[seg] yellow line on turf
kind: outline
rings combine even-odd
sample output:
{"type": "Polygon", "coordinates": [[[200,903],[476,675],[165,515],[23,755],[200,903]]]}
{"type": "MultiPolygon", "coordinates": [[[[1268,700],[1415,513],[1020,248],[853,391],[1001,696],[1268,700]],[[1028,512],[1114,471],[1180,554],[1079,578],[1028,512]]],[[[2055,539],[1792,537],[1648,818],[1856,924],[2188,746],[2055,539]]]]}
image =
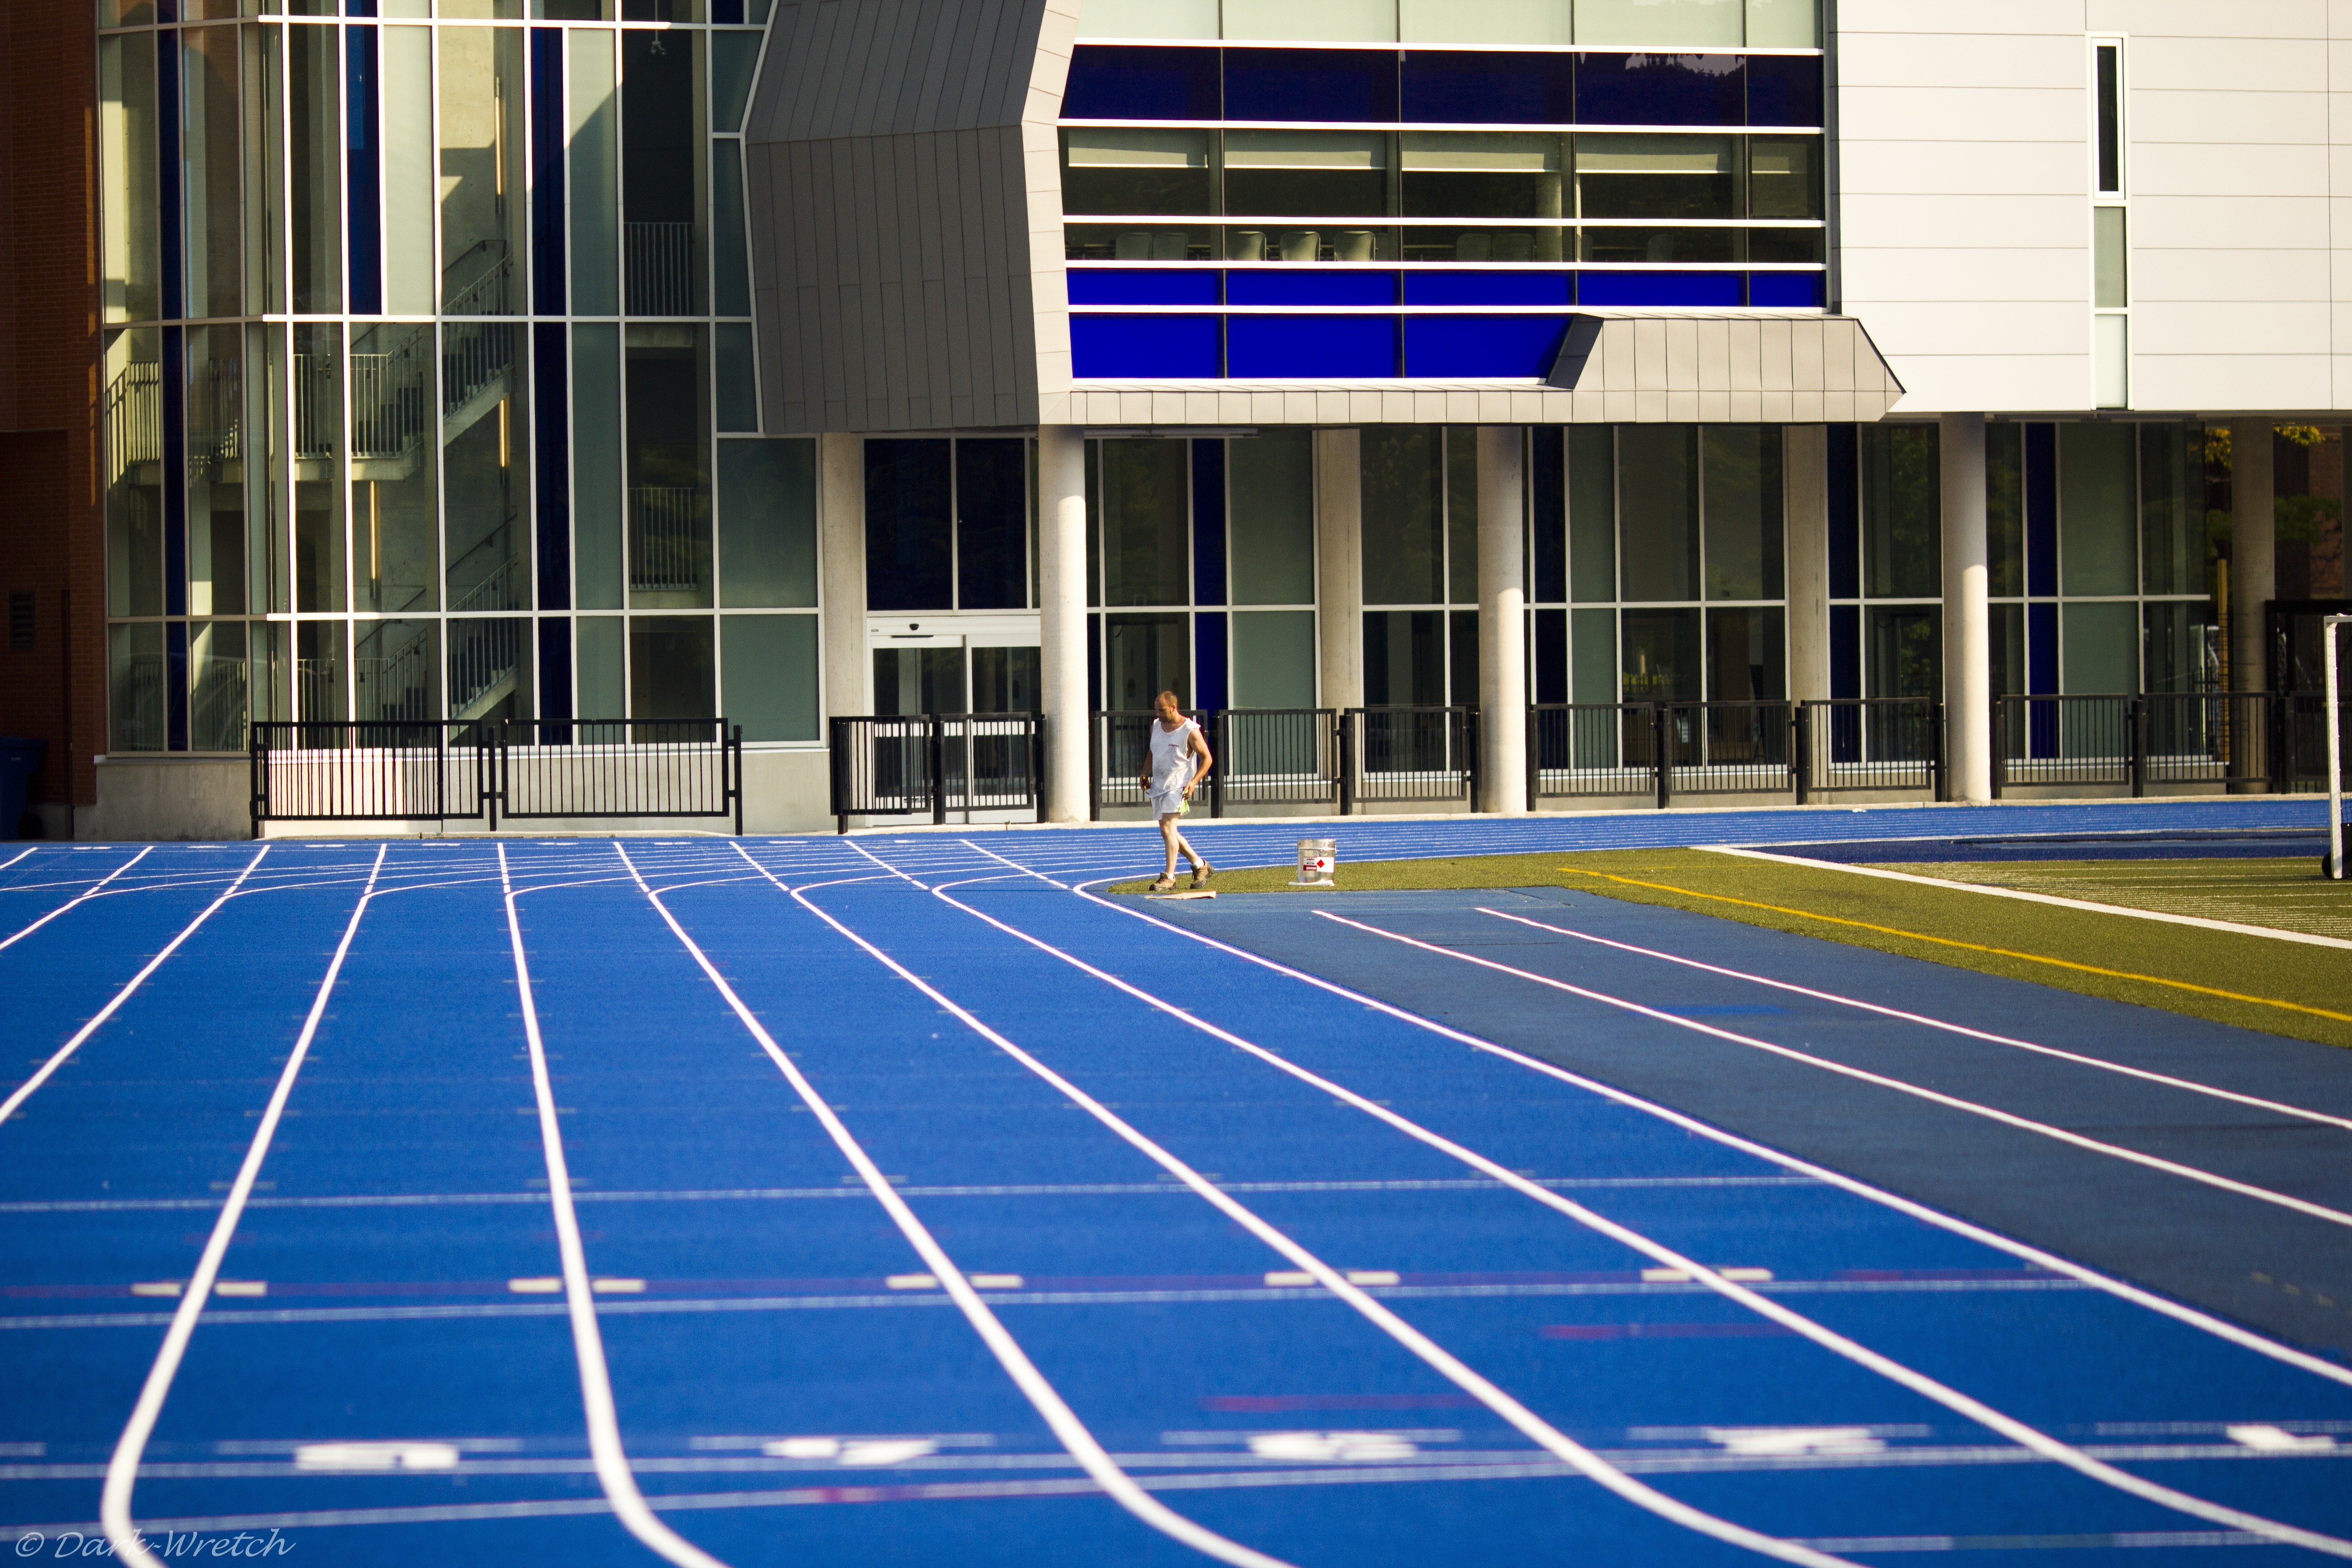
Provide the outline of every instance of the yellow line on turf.
{"type": "Polygon", "coordinates": [[[2197,984],[1915,932],[1787,907],[1678,888],[1571,867],[1560,867],[1560,870],[1642,888],[1861,929],[1906,939],[2054,966],[2083,973],[2180,990],[2245,1004],[2279,1008],[2352,1024],[2352,1015],[2273,999],[2245,994],[2197,984]]]}

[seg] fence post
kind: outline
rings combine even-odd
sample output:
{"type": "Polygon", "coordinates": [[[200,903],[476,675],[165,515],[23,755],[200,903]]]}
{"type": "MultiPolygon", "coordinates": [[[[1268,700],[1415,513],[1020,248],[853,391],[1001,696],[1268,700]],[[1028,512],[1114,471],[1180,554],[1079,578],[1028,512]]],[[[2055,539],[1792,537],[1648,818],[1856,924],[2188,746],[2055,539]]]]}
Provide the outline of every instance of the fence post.
{"type": "Polygon", "coordinates": [[[1654,760],[1657,809],[1668,809],[1671,797],[1672,758],[1670,750],[1671,728],[1670,709],[1664,705],[1654,705],[1651,711],[1654,732],[1654,760]]]}
{"type": "Polygon", "coordinates": [[[933,825],[945,826],[947,809],[944,779],[945,750],[942,715],[933,713],[926,716],[928,724],[928,760],[933,825]]]}
{"type": "Polygon", "coordinates": [[[267,809],[266,788],[266,742],[259,723],[251,723],[248,732],[249,769],[249,808],[252,837],[257,841],[262,837],[262,824],[267,809]]]}
{"type": "Polygon", "coordinates": [[[1792,704],[1791,723],[1791,743],[1795,752],[1791,768],[1795,802],[1799,805],[1809,805],[1811,789],[1811,710],[1806,702],[1801,700],[1792,704]]]}
{"type": "Polygon", "coordinates": [[[1525,797],[1527,809],[1531,815],[1537,811],[1539,798],[1540,767],[1540,734],[1539,715],[1532,703],[1526,710],[1525,763],[1526,780],[1525,797]]]}
{"type": "Polygon", "coordinates": [[[1033,710],[1030,716],[1031,766],[1032,790],[1035,810],[1035,820],[1041,824],[1047,820],[1048,804],[1046,795],[1046,753],[1045,731],[1045,720],[1041,710],[1033,710]]]}
{"type": "Polygon", "coordinates": [[[1483,757],[1478,731],[1479,712],[1475,709],[1461,710],[1463,742],[1466,749],[1465,770],[1467,787],[1466,806],[1474,813],[1478,811],[1483,791],[1483,757]]]}
{"type": "Polygon", "coordinates": [[[734,808],[734,835],[741,837],[743,831],[743,777],[741,725],[733,726],[729,747],[729,756],[733,775],[732,795],[734,808]]]}
{"type": "Polygon", "coordinates": [[[1342,816],[1353,815],[1356,808],[1356,745],[1357,729],[1355,710],[1342,709],[1339,716],[1339,810],[1342,816]]]}
{"type": "Polygon", "coordinates": [[[2288,721],[2288,700],[2285,694],[2274,691],[2265,694],[2265,729],[2269,750],[2268,763],[2269,794],[2287,793],[2291,784],[2290,728],[2288,721]]]}
{"type": "Polygon", "coordinates": [[[2004,798],[2007,781],[2007,734],[2005,721],[2007,708],[2004,699],[1997,696],[1992,700],[1990,726],[1991,735],[1991,795],[1996,802],[2004,798]]]}
{"type": "Polygon", "coordinates": [[[1102,745],[1104,728],[1101,715],[1088,712],[1086,720],[1087,727],[1089,821],[1099,821],[1101,810],[1102,745]]]}
{"type": "Polygon", "coordinates": [[[2136,798],[2145,796],[2147,773],[2148,709],[2144,695],[2126,699],[2126,718],[2129,731],[2128,742],[2129,752],[2128,773],[2132,795],[2136,798]]]}
{"type": "Polygon", "coordinates": [[[1932,763],[1932,799],[1939,803],[1948,803],[1950,796],[1944,704],[1937,700],[1928,703],[1932,763]]]}
{"type": "Polygon", "coordinates": [[[1217,710],[1210,715],[1212,730],[1214,739],[1213,750],[1213,764],[1211,778],[1211,816],[1213,819],[1223,817],[1224,804],[1224,781],[1229,764],[1229,734],[1228,710],[1217,710]]]}

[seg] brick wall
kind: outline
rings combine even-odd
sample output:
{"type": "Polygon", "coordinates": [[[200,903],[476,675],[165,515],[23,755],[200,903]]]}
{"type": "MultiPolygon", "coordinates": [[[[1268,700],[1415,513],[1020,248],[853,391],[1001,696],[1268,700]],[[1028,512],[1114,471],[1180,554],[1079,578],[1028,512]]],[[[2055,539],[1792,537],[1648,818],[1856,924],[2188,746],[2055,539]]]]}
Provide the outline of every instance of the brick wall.
{"type": "Polygon", "coordinates": [[[36,646],[30,653],[0,649],[0,730],[48,740],[47,765],[31,791],[34,801],[95,803],[94,757],[104,750],[104,648],[99,458],[95,174],[95,33],[86,0],[0,0],[0,595],[34,594],[36,646]]]}

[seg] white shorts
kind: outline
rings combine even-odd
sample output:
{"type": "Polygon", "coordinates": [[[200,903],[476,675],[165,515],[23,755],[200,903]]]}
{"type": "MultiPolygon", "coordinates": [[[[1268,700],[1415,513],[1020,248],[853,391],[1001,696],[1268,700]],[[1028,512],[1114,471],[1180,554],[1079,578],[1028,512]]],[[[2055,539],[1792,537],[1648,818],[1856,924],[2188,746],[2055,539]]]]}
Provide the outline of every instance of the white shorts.
{"type": "Polygon", "coordinates": [[[1181,815],[1184,797],[1182,788],[1164,793],[1153,792],[1148,797],[1155,818],[1181,815]]]}

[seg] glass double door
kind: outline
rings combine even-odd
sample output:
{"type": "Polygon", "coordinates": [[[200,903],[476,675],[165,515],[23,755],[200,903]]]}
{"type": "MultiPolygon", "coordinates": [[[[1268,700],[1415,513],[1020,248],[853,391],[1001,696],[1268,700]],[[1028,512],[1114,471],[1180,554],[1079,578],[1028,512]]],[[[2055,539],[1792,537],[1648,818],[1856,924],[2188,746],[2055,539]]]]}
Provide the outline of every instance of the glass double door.
{"type": "Polygon", "coordinates": [[[928,719],[936,714],[941,719],[937,766],[950,810],[1034,809],[1036,750],[1028,719],[1040,701],[1038,647],[1034,641],[999,641],[979,636],[889,633],[877,628],[871,634],[874,715],[903,722],[877,724],[877,779],[887,771],[898,793],[928,795],[934,765],[928,719]]]}

